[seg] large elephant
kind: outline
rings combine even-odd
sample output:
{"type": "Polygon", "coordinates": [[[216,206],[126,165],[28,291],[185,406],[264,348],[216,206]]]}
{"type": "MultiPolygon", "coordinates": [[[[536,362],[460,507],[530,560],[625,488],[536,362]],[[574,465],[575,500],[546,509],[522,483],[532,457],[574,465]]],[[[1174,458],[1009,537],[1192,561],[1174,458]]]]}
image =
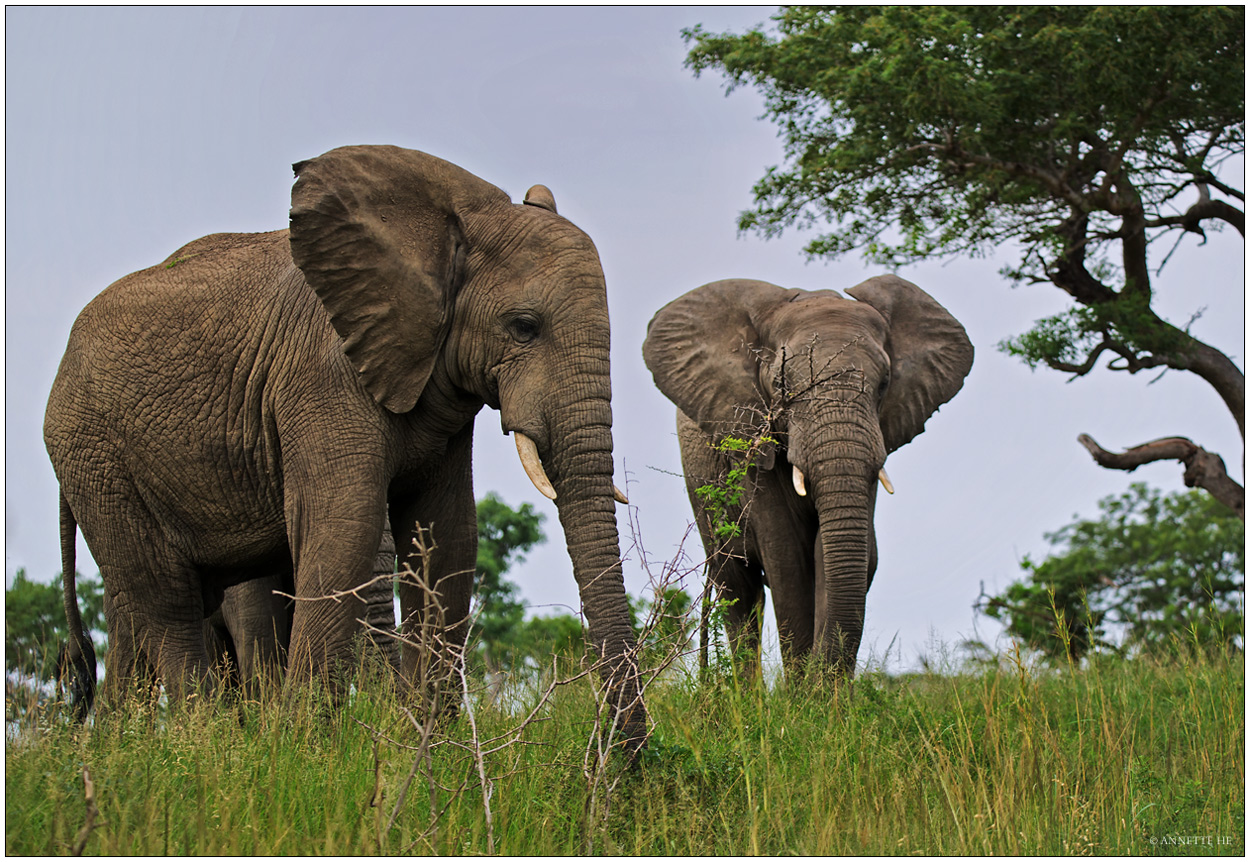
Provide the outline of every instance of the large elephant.
{"type": "MultiPolygon", "coordinates": [[[[339,687],[337,669],[348,656],[363,602],[318,598],[356,588],[369,578],[388,513],[398,547],[415,572],[429,571],[429,584],[400,586],[407,627],[434,625],[454,648],[465,641],[477,541],[471,462],[474,417],[485,403],[499,411],[504,433],[513,433],[529,478],[557,504],[593,645],[600,655],[625,738],[639,745],[646,734],[619,554],[614,495],[608,313],[603,271],[592,240],[558,213],[550,191],[535,185],[517,206],[503,191],[450,163],[420,152],[385,146],[352,146],[296,164],[289,229],[257,234],[217,234],[189,243],[158,265],[123,278],[92,300],[76,321],[49,400],[44,437],[61,486],[63,565],[73,573],[74,531],[79,526],[101,569],[109,615],[106,692],[111,701],[137,675],[153,675],[175,692],[213,683],[202,625],[231,584],[290,569],[296,593],[287,685],[318,676],[339,687]],[[419,524],[433,531],[434,550],[424,569],[411,541],[419,524]]],[[[406,679],[417,680],[430,655],[406,648],[401,661],[406,679]]],[[[76,632],[71,657],[80,673],[87,671],[86,641],[76,632]]],[[[67,614],[73,627],[72,579],[67,578],[67,614]]]]}
{"type": "Polygon", "coordinates": [[[972,365],[973,348],[961,324],[919,287],[893,275],[869,279],[847,291],[854,301],[832,290],[804,291],[751,280],[719,280],[691,291],[661,309],[650,322],[642,353],[659,389],[678,406],[678,428],[683,470],[709,560],[708,575],[728,602],[727,627],[733,648],[757,662],[765,584],[771,588],[786,674],[791,676],[813,652],[837,674],[852,675],[863,630],[866,596],[878,562],[873,518],[878,476],[885,484],[885,457],[920,434],[927,419],[958,392],[972,365]],[[737,523],[741,533],[726,540],[716,537],[713,520],[694,489],[725,482],[729,462],[746,456],[718,444],[729,437],[748,442],[752,450],[741,502],[718,514],[727,523],[737,523]]]}

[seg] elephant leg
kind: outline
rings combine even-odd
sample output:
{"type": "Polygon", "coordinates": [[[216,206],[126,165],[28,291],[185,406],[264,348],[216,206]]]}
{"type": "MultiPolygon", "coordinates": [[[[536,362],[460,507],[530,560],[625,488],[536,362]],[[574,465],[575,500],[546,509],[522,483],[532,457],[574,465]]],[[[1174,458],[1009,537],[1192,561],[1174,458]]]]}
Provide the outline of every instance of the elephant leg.
{"type": "Polygon", "coordinates": [[[205,643],[203,623],[203,603],[198,576],[190,566],[174,562],[169,554],[150,547],[143,564],[121,573],[109,564],[101,564],[101,574],[106,583],[126,584],[126,589],[110,589],[106,603],[111,645],[106,656],[107,699],[112,706],[128,694],[150,688],[159,679],[172,704],[195,694],[206,699],[213,690],[212,662],[205,643]]]}
{"type": "Polygon", "coordinates": [[[159,679],[172,703],[196,693],[203,697],[211,692],[213,679],[203,631],[204,599],[199,572],[166,537],[167,530],[149,508],[120,456],[104,463],[95,475],[91,494],[77,494],[71,501],[83,534],[100,568],[109,633],[104,699],[109,706],[116,706],[135,690],[149,691],[159,679]]]}
{"type": "Polygon", "coordinates": [[[783,462],[781,467],[761,475],[751,510],[750,536],[754,556],[760,560],[770,589],[784,667],[787,677],[794,679],[813,647],[816,600],[815,561],[816,529],[785,497],[792,492],[782,483],[790,483],[790,467],[783,462]]]}
{"type": "Polygon", "coordinates": [[[240,680],[251,696],[258,696],[264,686],[280,680],[290,639],[290,600],[280,593],[293,593],[291,573],[278,573],[251,580],[232,586],[225,591],[220,614],[233,650],[233,657],[240,680]]]}
{"type": "Polygon", "coordinates": [[[292,621],[287,677],[287,685],[300,685],[316,677],[326,684],[335,700],[345,694],[354,642],[361,629],[367,606],[359,590],[369,580],[385,522],[384,492],[376,470],[377,459],[365,459],[354,465],[346,458],[332,459],[318,458],[319,469],[310,469],[306,459],[293,458],[287,466],[286,520],[293,562],[296,600],[292,621]],[[324,463],[335,463],[335,485],[332,489],[309,480],[325,472],[324,463]]]}
{"type": "Polygon", "coordinates": [[[163,684],[171,703],[194,695],[207,699],[212,693],[215,683],[212,664],[203,635],[203,603],[198,577],[190,566],[178,566],[171,563],[163,570],[168,572],[156,594],[146,599],[145,606],[150,618],[138,643],[163,684]]]}
{"type": "Polygon", "coordinates": [[[204,633],[206,646],[214,671],[224,688],[231,690],[238,688],[242,683],[238,669],[239,658],[232,636],[226,624],[221,608],[204,620],[204,633]]]}
{"type": "Polygon", "coordinates": [[[138,647],[137,637],[129,612],[122,612],[114,596],[106,587],[104,598],[104,612],[108,627],[108,648],[104,656],[105,675],[101,693],[103,711],[118,710],[128,698],[138,696],[145,699],[154,693],[157,682],[155,673],[138,647]]]}
{"type": "Polygon", "coordinates": [[[477,519],[472,483],[471,454],[473,423],[449,440],[447,455],[436,474],[423,479],[420,487],[392,500],[392,521],[401,570],[400,591],[403,621],[402,676],[419,691],[434,692],[460,668],[471,620],[469,616],[477,551],[477,519]]]}

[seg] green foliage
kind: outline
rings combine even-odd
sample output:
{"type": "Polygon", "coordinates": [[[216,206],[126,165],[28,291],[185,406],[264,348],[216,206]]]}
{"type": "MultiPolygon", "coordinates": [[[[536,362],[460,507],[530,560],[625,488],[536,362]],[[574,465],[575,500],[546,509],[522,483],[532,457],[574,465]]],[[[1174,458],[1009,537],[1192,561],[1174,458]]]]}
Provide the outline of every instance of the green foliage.
{"type": "Polygon", "coordinates": [[[475,578],[476,633],[487,664],[497,667],[501,664],[512,664],[518,650],[524,651],[524,605],[519,596],[519,588],[504,575],[512,564],[524,561],[524,552],[546,540],[540,526],[545,517],[526,502],[513,510],[492,491],[477,502],[478,548],[475,578]]]}
{"type": "Polygon", "coordinates": [[[1080,671],[1036,674],[1010,661],[971,675],[860,676],[853,690],[702,686],[683,680],[660,681],[647,690],[654,731],[639,771],[629,774],[584,767],[595,716],[591,678],[561,687],[511,747],[503,745],[521,724],[517,713],[475,698],[474,723],[464,714],[436,730],[425,760],[404,699],[363,686],[337,713],[269,699],[170,714],[143,711],[106,715],[84,730],[59,722],[5,741],[6,854],[68,855],[87,819],[82,769],[90,775],[99,812],[84,842],[87,855],[431,855],[618,856],[1171,855],[1180,836],[1210,836],[1192,853],[1244,856],[1245,660],[1237,656],[1166,661],[1099,661],[1080,671]]]}
{"type": "MultiPolygon", "coordinates": [[[[1037,244],[1047,238],[1038,221],[1065,209],[1053,176],[1083,179],[1074,194],[1094,193],[1110,168],[1099,156],[1122,152],[1126,162],[1148,172],[1166,165],[1203,172],[1227,150],[1241,148],[1244,122],[1244,9],[1229,7],[856,7],[784,7],[774,18],[777,33],[711,34],[697,26],[682,33],[693,44],[687,62],[697,73],[711,68],[725,73],[732,88],[750,83],[765,95],[766,117],[778,124],[786,144],[787,168],[772,168],[756,187],[757,210],[744,214],[740,226],[774,233],[791,224],[809,226],[829,216],[840,228],[808,246],[813,255],[839,254],[859,248],[875,261],[891,265],[932,256],[990,250],[1008,236],[1037,244]],[[1211,149],[1177,154],[1175,135],[1212,141],[1211,149]]],[[[1172,186],[1147,188],[1160,205],[1175,194],[1172,186]]]]}
{"type": "Polygon", "coordinates": [[[1045,537],[1056,550],[1040,564],[1026,557],[1021,565],[1027,577],[984,601],[982,612],[1005,623],[1008,633],[1054,661],[1079,660],[1094,648],[1117,649],[1155,655],[1181,646],[1222,649],[1241,644],[1244,636],[1244,523],[1209,495],[1195,490],[1165,495],[1138,482],[1122,494],[1100,500],[1101,518],[1078,520],[1045,537]]]}
{"type": "Polygon", "coordinates": [[[748,473],[763,446],[776,445],[776,439],[763,434],[757,439],[728,436],[710,445],[724,460],[726,467],[724,476],[719,482],[706,484],[695,489],[695,494],[703,506],[715,537],[723,541],[741,535],[741,526],[737,516],[744,497],[748,473]]]}
{"type": "Polygon", "coordinates": [[[522,622],[513,641],[511,656],[513,670],[525,667],[543,668],[550,665],[553,656],[578,658],[585,650],[583,630],[580,618],[571,614],[557,614],[548,616],[536,617],[522,622]]]}
{"type": "Polygon", "coordinates": [[[1036,321],[1032,329],[1018,336],[1000,341],[998,347],[1003,352],[1023,360],[1034,371],[1039,365],[1052,365],[1056,363],[1080,364],[1101,340],[1103,329],[1096,315],[1088,308],[1077,308],[1036,321]]]}
{"type": "Polygon", "coordinates": [[[1159,321],[1137,295],[1121,295],[1117,300],[1090,306],[1079,306],[1059,314],[1036,321],[1032,329],[1018,336],[1002,340],[998,345],[1001,351],[1024,361],[1032,370],[1041,365],[1073,371],[1086,360],[1101,343],[1114,343],[1122,355],[1143,356],[1149,354],[1164,355],[1183,348],[1184,333],[1159,321]]]}
{"type": "MultiPolygon", "coordinates": [[[[6,672],[31,677],[40,683],[54,679],[56,658],[60,644],[68,639],[60,574],[48,585],[30,580],[24,569],[18,569],[12,585],[5,589],[5,642],[6,672]]],[[[98,578],[88,578],[78,575],[76,579],[77,596],[83,623],[89,632],[106,630],[103,612],[103,586],[98,578]]]]}
{"type": "Polygon", "coordinates": [[[765,117],[777,124],[785,145],[786,164],[769,168],[755,187],[755,208],[740,215],[739,228],[775,237],[788,228],[831,227],[807,244],[808,255],[835,257],[855,251],[890,268],[936,256],[985,256],[1017,243],[1021,257],[1002,273],[1016,282],[1054,282],[1084,305],[1114,304],[1098,316],[1065,315],[1040,322],[1038,329],[1003,345],[1032,364],[1056,359],[1071,365],[1104,337],[1121,342],[1126,352],[1152,351],[1185,368],[1173,354],[1189,339],[1151,314],[1147,246],[1165,236],[1203,235],[1203,227],[1243,223],[1242,192],[1219,180],[1219,170],[1244,151],[1244,6],[1114,6],[885,6],[783,7],[773,18],[776,30],[714,35],[697,26],[682,32],[691,47],[686,63],[697,73],[715,69],[727,77],[729,90],[750,84],[765,97],[765,117]]]}

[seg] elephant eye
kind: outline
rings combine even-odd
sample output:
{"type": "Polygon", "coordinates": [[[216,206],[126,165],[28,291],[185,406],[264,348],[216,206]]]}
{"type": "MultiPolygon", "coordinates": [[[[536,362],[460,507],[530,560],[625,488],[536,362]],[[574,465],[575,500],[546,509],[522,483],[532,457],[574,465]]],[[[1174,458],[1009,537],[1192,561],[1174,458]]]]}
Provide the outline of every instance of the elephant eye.
{"type": "Polygon", "coordinates": [[[888,375],[883,377],[878,386],[877,393],[877,399],[879,403],[885,396],[890,384],[890,376],[888,375]]]}
{"type": "Polygon", "coordinates": [[[539,318],[530,314],[519,314],[508,319],[505,325],[510,335],[519,343],[528,343],[537,338],[541,330],[539,318]]]}

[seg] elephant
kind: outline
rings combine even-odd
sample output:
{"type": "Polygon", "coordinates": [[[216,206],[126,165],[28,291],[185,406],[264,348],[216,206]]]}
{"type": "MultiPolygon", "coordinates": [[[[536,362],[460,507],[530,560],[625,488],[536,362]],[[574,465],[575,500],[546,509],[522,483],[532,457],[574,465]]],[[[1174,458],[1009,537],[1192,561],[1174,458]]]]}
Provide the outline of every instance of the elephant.
{"type": "Polygon", "coordinates": [[[211,665],[230,687],[244,687],[256,696],[266,683],[280,679],[285,669],[286,657],[290,642],[290,624],[294,609],[292,601],[286,597],[293,594],[294,589],[287,572],[251,579],[225,589],[220,604],[204,622],[204,632],[211,665]]]}
{"type": "MultiPolygon", "coordinates": [[[[635,752],[645,743],[646,724],[621,566],[615,505],[625,497],[614,485],[607,287],[596,247],[587,235],[558,213],[551,190],[536,184],[517,205],[503,191],[454,164],[424,153],[392,146],[346,146],[296,164],[288,229],[256,234],[215,234],[193,241],[160,263],[116,281],[88,304],[75,322],[49,398],[43,436],[60,485],[64,571],[73,572],[75,530],[80,529],[101,570],[108,613],[105,700],[110,705],[136,676],[159,680],[173,696],[215,684],[202,627],[229,587],[254,578],[289,573],[295,589],[286,687],[320,679],[338,694],[363,601],[349,592],[368,580],[387,518],[404,559],[425,581],[404,580],[400,589],[406,630],[437,630],[451,653],[464,646],[477,543],[471,460],[474,419],[485,404],[499,412],[503,434],[513,434],[527,476],[557,507],[587,623],[622,739],[635,752]],[[424,565],[412,542],[419,530],[433,540],[424,565]]],[[[403,648],[401,677],[412,687],[443,653],[403,648]]],[[[75,673],[88,672],[87,642],[75,628],[72,578],[65,579],[75,673]]]]}
{"type": "MultiPolygon", "coordinates": [[[[220,607],[205,621],[204,629],[212,664],[226,673],[234,685],[246,688],[257,696],[265,682],[278,679],[285,669],[294,603],[289,597],[295,591],[289,575],[267,575],[226,588],[220,607]]],[[[363,621],[366,626],[366,638],[387,665],[398,670],[400,660],[393,600],[393,578],[396,556],[390,529],[386,525],[374,562],[372,581],[360,591],[366,605],[363,621]]]]}
{"type": "Polygon", "coordinates": [[[708,283],[665,305],[650,321],[642,353],[660,391],[678,406],[677,428],[684,476],[707,556],[706,576],[726,602],[726,627],[732,649],[752,675],[758,668],[765,585],[771,590],[786,677],[796,677],[811,658],[835,680],[852,677],[863,632],[866,596],[878,565],[874,516],[878,477],[892,494],[884,468],[886,457],[921,433],[928,418],[960,390],[973,362],[973,347],[961,323],[915,284],[893,275],[873,277],[846,291],[786,289],[763,281],[732,279],[708,283]],[[728,500],[721,523],[737,526],[737,535],[718,537],[714,520],[696,490],[709,485],[725,488],[727,469],[748,459],[739,501],[728,500]]]}

